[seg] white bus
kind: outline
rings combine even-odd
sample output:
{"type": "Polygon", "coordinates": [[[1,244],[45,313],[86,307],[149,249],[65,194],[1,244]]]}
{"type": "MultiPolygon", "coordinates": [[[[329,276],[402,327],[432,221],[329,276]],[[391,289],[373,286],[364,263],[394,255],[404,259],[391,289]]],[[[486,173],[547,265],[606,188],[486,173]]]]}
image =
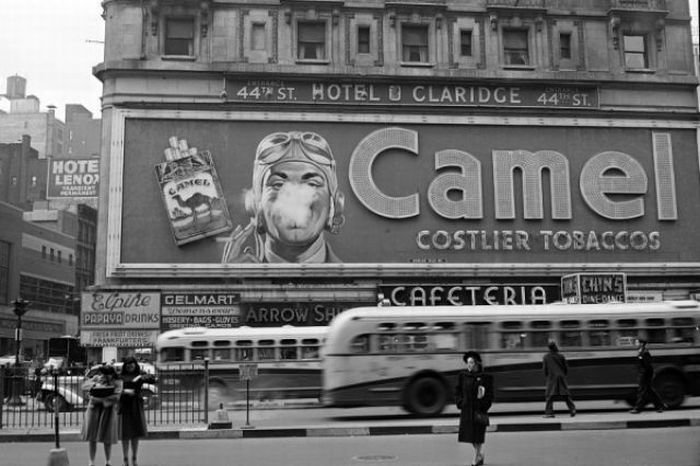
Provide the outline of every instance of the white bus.
{"type": "Polygon", "coordinates": [[[325,326],[291,327],[244,327],[220,329],[202,328],[187,328],[168,331],[159,335],[156,345],[157,357],[156,368],[169,376],[161,378],[163,397],[167,398],[169,394],[199,392],[206,385],[201,368],[206,358],[209,362],[208,398],[210,407],[217,407],[220,402],[242,399],[246,397],[246,385],[240,381],[239,368],[240,363],[257,364],[257,376],[250,384],[250,399],[309,398],[319,398],[321,391],[321,375],[320,352],[327,330],[325,326]]]}
{"type": "Polygon", "coordinates": [[[700,304],[694,300],[639,304],[614,304],[584,305],[562,304],[512,306],[372,307],[351,309],[337,316],[329,326],[323,360],[323,402],[328,406],[349,407],[379,405],[400,405],[410,412],[421,415],[435,415],[452,401],[457,372],[464,369],[462,354],[469,349],[481,352],[486,371],[494,375],[495,401],[544,401],[544,381],[542,359],[550,339],[554,339],[569,362],[568,383],[576,400],[621,399],[632,403],[636,395],[637,379],[634,342],[637,337],[647,337],[656,372],[655,384],[664,401],[671,407],[680,407],[686,395],[700,395],[700,304]]]}

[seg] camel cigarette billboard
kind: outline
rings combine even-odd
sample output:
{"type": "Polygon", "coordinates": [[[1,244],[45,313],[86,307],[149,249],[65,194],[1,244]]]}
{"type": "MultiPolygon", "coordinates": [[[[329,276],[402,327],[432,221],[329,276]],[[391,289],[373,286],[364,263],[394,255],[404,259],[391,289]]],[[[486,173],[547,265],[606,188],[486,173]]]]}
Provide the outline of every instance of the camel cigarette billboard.
{"type": "MultiPolygon", "coordinates": [[[[506,118],[451,118],[386,115],[283,114],[200,112],[123,111],[123,148],[112,159],[124,167],[109,183],[121,185],[124,194],[110,210],[111,271],[128,274],[130,270],[172,271],[171,264],[188,273],[216,270],[227,273],[292,273],[338,269],[358,274],[370,267],[392,267],[400,271],[498,264],[575,266],[579,264],[700,263],[700,251],[694,237],[700,215],[696,129],[680,124],[668,128],[627,124],[614,125],[592,120],[551,119],[545,126],[540,119],[521,119],[514,125],[506,118]],[[162,186],[152,175],[154,166],[162,163],[163,150],[174,135],[209,153],[218,174],[221,204],[230,214],[230,226],[220,226],[186,244],[170,239],[171,220],[169,208],[162,203],[162,186]]],[[[192,205],[188,212],[198,212],[197,199],[190,196],[181,200],[192,205]]]]}

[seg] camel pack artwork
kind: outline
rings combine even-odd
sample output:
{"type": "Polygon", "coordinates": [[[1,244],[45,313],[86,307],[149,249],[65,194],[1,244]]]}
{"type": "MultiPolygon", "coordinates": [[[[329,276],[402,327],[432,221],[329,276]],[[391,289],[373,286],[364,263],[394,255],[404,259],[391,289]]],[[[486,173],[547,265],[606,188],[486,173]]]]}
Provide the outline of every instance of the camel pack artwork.
{"type": "Polygon", "coordinates": [[[188,147],[187,141],[174,136],[169,139],[169,147],[164,150],[166,161],[155,166],[156,174],[161,189],[162,197],[169,219],[174,239],[178,246],[206,237],[215,235],[231,229],[231,220],[210,151],[199,152],[195,147],[188,147]]]}

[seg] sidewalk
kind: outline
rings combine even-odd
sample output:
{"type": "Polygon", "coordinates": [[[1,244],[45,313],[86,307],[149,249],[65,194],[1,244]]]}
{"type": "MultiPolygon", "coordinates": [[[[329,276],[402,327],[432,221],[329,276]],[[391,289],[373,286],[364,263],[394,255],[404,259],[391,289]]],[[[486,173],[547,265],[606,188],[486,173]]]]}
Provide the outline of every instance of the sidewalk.
{"type": "MultiPolygon", "coordinates": [[[[439,417],[423,419],[404,415],[400,409],[386,408],[377,409],[331,410],[312,409],[301,402],[285,406],[256,406],[250,412],[250,427],[244,427],[246,418],[245,407],[235,405],[226,410],[233,427],[223,429],[209,428],[203,424],[189,425],[161,425],[149,426],[149,439],[274,438],[287,437],[329,437],[426,434],[453,434],[457,432],[459,419],[454,409],[439,417]],[[307,420],[286,416],[285,412],[300,413],[302,408],[312,418],[307,420]]],[[[494,412],[491,416],[490,432],[562,431],[685,427],[700,427],[700,407],[657,413],[652,410],[635,415],[626,411],[604,412],[581,412],[571,419],[564,411],[555,418],[544,418],[539,414],[528,413],[494,412]]],[[[0,442],[54,442],[53,428],[42,427],[29,429],[0,429],[0,442]]],[[[60,431],[60,442],[80,442],[80,429],[74,426],[60,431]]]]}

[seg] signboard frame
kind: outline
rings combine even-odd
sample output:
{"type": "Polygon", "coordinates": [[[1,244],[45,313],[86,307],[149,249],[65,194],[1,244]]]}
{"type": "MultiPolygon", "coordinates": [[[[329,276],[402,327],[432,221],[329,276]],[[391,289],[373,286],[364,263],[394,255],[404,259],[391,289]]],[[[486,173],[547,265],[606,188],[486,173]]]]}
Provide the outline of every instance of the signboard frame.
{"type": "MultiPolygon", "coordinates": [[[[122,261],[122,230],[123,200],[120,194],[109,196],[107,203],[107,246],[105,268],[107,277],[209,277],[216,276],[257,277],[322,276],[334,273],[357,277],[420,277],[428,273],[448,277],[462,277],[466,274],[485,273],[492,277],[519,275],[524,276],[559,276],[585,269],[595,273],[614,269],[631,273],[652,271],[670,275],[681,273],[700,273],[700,262],[655,261],[579,262],[573,261],[556,263],[541,261],[511,263],[507,262],[443,263],[358,263],[286,264],[159,263],[122,261]]],[[[115,109],[113,117],[110,161],[111,167],[107,191],[120,193],[123,186],[124,166],[125,125],[128,119],[181,120],[203,121],[207,120],[232,121],[322,122],[435,125],[470,125],[551,127],[624,128],[638,128],[660,131],[678,129],[693,129],[698,139],[700,131],[694,123],[685,121],[621,119],[612,121],[588,118],[486,116],[456,116],[452,115],[396,113],[384,112],[380,113],[276,112],[272,121],[269,112],[255,111],[199,111],[128,109],[115,109]]]]}

